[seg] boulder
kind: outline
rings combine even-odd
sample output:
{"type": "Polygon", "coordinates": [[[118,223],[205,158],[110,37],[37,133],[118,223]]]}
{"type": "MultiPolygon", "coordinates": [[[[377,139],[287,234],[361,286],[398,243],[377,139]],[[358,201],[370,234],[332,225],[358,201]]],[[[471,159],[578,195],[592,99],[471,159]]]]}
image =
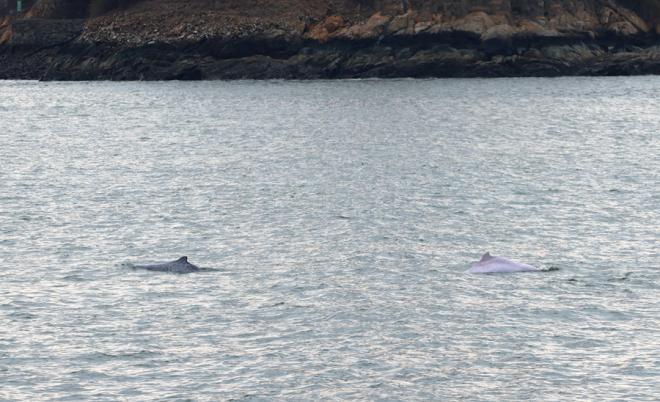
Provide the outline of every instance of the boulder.
{"type": "Polygon", "coordinates": [[[414,23],[414,21],[410,12],[407,13],[402,15],[398,15],[393,18],[389,23],[386,30],[388,34],[395,34],[410,33],[410,28],[411,22],[414,23]]]}
{"type": "Polygon", "coordinates": [[[366,39],[377,38],[384,34],[389,22],[391,21],[391,18],[378,12],[370,17],[366,22],[346,28],[338,32],[337,36],[346,39],[354,40],[355,39],[366,39]]]}
{"type": "Polygon", "coordinates": [[[484,50],[487,54],[510,54],[512,51],[512,37],[517,32],[516,29],[507,24],[501,24],[492,27],[485,31],[481,36],[482,45],[484,50]]]}
{"type": "Polygon", "coordinates": [[[342,17],[337,15],[333,15],[327,17],[320,23],[314,26],[311,30],[308,36],[312,39],[316,40],[320,42],[326,42],[330,39],[331,35],[335,33],[339,29],[345,25],[344,21],[342,17]]]}
{"type": "Polygon", "coordinates": [[[469,14],[462,18],[456,20],[451,24],[452,30],[474,33],[478,35],[481,35],[489,29],[497,24],[491,16],[482,11],[478,11],[469,14]]]}
{"type": "Polygon", "coordinates": [[[625,36],[638,34],[641,31],[631,23],[627,21],[620,21],[609,24],[608,29],[611,32],[617,35],[625,36]]]}

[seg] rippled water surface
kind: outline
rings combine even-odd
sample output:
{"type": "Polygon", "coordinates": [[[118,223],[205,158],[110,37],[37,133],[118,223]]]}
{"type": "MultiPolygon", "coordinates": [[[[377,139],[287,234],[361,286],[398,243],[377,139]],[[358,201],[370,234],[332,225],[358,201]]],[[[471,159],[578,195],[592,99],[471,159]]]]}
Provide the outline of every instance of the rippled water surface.
{"type": "Polygon", "coordinates": [[[658,400],[660,386],[660,77],[612,78],[294,82],[107,83],[0,82],[0,400],[277,400],[354,399],[427,400],[658,400]],[[486,251],[557,271],[502,275],[470,275],[463,272],[486,251]],[[184,275],[131,270],[122,263],[171,261],[182,255],[213,271],[184,275]]]}

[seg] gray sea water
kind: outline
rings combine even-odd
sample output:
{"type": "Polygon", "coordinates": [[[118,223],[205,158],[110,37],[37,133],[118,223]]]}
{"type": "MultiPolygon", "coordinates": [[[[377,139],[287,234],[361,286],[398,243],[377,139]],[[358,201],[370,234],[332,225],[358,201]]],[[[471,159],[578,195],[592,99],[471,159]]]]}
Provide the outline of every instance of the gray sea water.
{"type": "Polygon", "coordinates": [[[660,77],[606,78],[157,83],[66,83],[0,82],[0,400],[451,400],[490,401],[543,400],[659,400],[660,389],[660,77]],[[485,251],[556,271],[524,274],[470,275],[463,271],[485,251]],[[213,271],[184,275],[131,270],[122,264],[171,261],[181,256],[213,271]]]}

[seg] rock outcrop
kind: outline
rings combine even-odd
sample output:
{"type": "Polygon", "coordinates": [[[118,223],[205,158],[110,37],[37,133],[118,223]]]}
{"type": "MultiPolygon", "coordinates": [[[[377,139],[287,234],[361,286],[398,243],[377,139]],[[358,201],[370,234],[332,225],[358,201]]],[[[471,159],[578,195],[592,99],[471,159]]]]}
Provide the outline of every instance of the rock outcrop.
{"type": "Polygon", "coordinates": [[[157,79],[276,78],[532,76],[633,74],[660,74],[660,30],[656,16],[649,12],[635,11],[614,0],[446,0],[193,0],[185,2],[174,0],[91,0],[39,0],[24,17],[5,21],[0,27],[0,78],[79,79],[157,79]],[[98,14],[109,7],[109,12],[98,14]]]}
{"type": "Polygon", "coordinates": [[[19,48],[20,46],[44,48],[66,44],[78,38],[84,31],[84,19],[66,19],[62,20],[40,19],[24,19],[15,21],[11,24],[12,32],[11,38],[9,44],[19,48]]]}
{"type": "Polygon", "coordinates": [[[37,0],[34,5],[30,9],[27,15],[32,18],[51,19],[78,19],[87,17],[89,10],[89,4],[87,0],[37,0]]]}

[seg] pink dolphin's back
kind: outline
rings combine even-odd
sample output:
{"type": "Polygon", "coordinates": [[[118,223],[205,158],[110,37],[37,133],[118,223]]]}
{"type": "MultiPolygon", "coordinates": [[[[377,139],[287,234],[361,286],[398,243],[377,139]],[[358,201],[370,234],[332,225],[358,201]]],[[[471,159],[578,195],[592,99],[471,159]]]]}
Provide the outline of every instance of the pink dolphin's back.
{"type": "Polygon", "coordinates": [[[487,252],[482,257],[480,261],[471,265],[470,269],[465,272],[476,274],[491,273],[503,273],[522,272],[539,271],[540,269],[530,265],[514,262],[505,258],[496,256],[491,256],[489,252],[487,252]]]}

